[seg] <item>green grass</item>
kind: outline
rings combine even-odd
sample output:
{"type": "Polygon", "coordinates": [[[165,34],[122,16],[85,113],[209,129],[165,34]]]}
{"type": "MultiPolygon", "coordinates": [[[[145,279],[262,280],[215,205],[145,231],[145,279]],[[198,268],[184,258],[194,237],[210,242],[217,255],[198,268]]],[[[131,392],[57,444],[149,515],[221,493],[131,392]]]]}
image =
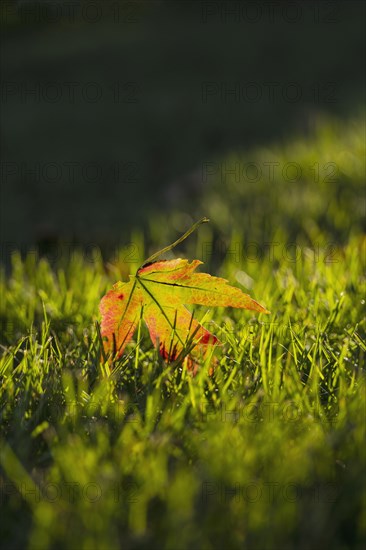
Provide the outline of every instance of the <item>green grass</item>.
{"type": "MultiPolygon", "coordinates": [[[[224,344],[214,352],[218,362],[214,376],[208,376],[209,361],[194,379],[178,365],[166,366],[152,346],[145,325],[141,326],[113,372],[99,362],[100,346],[97,329],[99,299],[114,282],[136,268],[139,258],[128,264],[125,251],[120,251],[120,261],[107,264],[98,252],[86,258],[81,252],[53,263],[30,254],[24,258],[13,254],[11,272],[2,274],[0,315],[3,345],[0,365],[1,433],[0,443],[2,518],[0,536],[4,547],[127,549],[316,548],[360,548],[366,534],[365,431],[365,237],[357,226],[336,246],[321,222],[305,244],[299,238],[296,258],[285,248],[292,236],[288,228],[290,206],[282,207],[285,223],[277,227],[278,246],[251,261],[231,253],[245,246],[236,211],[226,254],[209,254],[204,270],[245,284],[249,293],[272,311],[271,317],[222,308],[195,311],[224,344]]],[[[214,246],[217,218],[212,225],[200,229],[187,246],[191,257],[202,258],[202,250],[214,246]]],[[[337,230],[343,231],[344,216],[328,188],[329,204],[339,213],[337,230]]],[[[144,257],[143,238],[134,236],[138,255],[144,257]]],[[[351,183],[360,193],[362,178],[358,172],[351,183]]],[[[302,142],[305,157],[315,145],[302,142]]],[[[234,191],[223,195],[228,204],[235,199],[234,191]]],[[[316,202],[316,186],[311,197],[316,202]]],[[[215,208],[209,199],[207,209],[215,208]]]]}

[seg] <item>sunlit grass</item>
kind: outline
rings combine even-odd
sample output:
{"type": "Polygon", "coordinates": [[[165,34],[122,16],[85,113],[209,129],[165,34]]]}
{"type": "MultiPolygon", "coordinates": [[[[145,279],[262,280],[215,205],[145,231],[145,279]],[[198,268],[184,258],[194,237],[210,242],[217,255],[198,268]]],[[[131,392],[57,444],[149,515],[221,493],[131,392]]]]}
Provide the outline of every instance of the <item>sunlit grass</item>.
{"type": "MultiPolygon", "coordinates": [[[[77,254],[64,270],[53,271],[44,260],[37,264],[14,256],[13,275],[2,281],[3,312],[5,341],[1,362],[3,499],[8,503],[5,536],[15,530],[21,513],[28,528],[16,536],[30,538],[31,547],[65,544],[86,547],[117,547],[124,542],[131,546],[158,545],[170,548],[179,528],[182,549],[192,544],[214,548],[226,542],[235,548],[246,542],[260,545],[294,543],[300,538],[311,544],[324,535],[327,544],[341,544],[342,538],[356,542],[362,535],[361,499],[364,398],[365,326],[363,313],[364,240],[355,239],[342,249],[332,265],[305,255],[295,263],[282,263],[276,270],[268,259],[251,264],[252,292],[273,312],[270,318],[227,309],[212,310],[206,326],[215,332],[224,344],[214,352],[219,364],[213,377],[208,376],[208,365],[203,365],[195,379],[178,367],[165,366],[153,348],[143,325],[113,373],[101,368],[99,342],[95,324],[100,297],[115,280],[105,272],[101,259],[92,264],[77,254]],[[346,494],[353,504],[350,508],[343,502],[346,494]]],[[[231,279],[239,267],[228,259],[220,271],[231,279]]]]}
{"type": "MultiPolygon", "coordinates": [[[[359,230],[351,233],[343,244],[329,246],[329,235],[318,228],[307,242],[296,241],[296,249],[285,248],[286,226],[278,226],[272,241],[282,243],[254,258],[242,257],[245,241],[239,225],[235,225],[219,262],[214,253],[215,220],[186,245],[193,256],[202,259],[202,250],[210,251],[204,270],[225,277],[265,305],[273,313],[269,316],[226,308],[196,308],[195,313],[223,343],[213,351],[217,364],[214,376],[209,375],[211,356],[193,379],[180,364],[166,365],[153,347],[143,322],[112,371],[101,359],[98,303],[110,285],[134,272],[144,257],[142,236],[136,235],[135,257],[126,259],[131,250],[122,250],[107,262],[97,250],[86,256],[80,252],[52,263],[30,254],[25,258],[13,254],[11,271],[0,276],[0,315],[2,339],[0,366],[1,432],[1,495],[3,507],[0,538],[6,546],[38,548],[265,548],[358,548],[366,534],[366,518],[361,504],[366,496],[365,471],[365,356],[366,350],[365,295],[366,239],[359,230]]],[[[302,156],[314,154],[304,149],[302,156]]]]}

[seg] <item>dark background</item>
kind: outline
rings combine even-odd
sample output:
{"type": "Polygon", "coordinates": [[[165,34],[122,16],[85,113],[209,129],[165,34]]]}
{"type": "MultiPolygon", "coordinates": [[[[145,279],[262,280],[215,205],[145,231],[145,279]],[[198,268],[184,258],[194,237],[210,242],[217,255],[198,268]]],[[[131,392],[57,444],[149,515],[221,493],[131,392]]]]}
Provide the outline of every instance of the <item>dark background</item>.
{"type": "Polygon", "coordinates": [[[3,260],[13,248],[49,247],[66,240],[78,244],[94,243],[103,246],[129,242],[135,228],[149,233],[149,220],[155,216],[164,226],[166,213],[173,209],[193,217],[205,214],[205,190],[202,184],[202,165],[234,151],[244,151],[256,146],[291,140],[291,136],[305,136],[311,133],[315,119],[326,113],[345,118],[354,115],[363,103],[365,92],[365,5],[364,1],[274,2],[193,2],[188,1],[72,2],[32,2],[3,2],[1,10],[2,33],[1,44],[1,239],[3,260]]]}

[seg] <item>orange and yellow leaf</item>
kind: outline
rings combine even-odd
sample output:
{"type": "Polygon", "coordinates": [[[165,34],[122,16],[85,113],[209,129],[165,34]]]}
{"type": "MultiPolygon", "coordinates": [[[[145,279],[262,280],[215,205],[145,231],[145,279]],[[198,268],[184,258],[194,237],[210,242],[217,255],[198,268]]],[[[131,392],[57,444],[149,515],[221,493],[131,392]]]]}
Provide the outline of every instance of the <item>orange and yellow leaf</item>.
{"type": "Polygon", "coordinates": [[[101,328],[105,352],[113,359],[120,357],[131,338],[141,317],[146,322],[152,342],[159,350],[165,360],[172,361],[182,357],[187,348],[190,352],[188,368],[195,370],[197,356],[204,357],[210,346],[220,343],[218,339],[193,318],[192,313],[186,309],[185,305],[194,304],[212,307],[230,307],[248,309],[263,313],[269,313],[266,308],[238,289],[229,285],[227,280],[204,273],[195,273],[196,268],[203,263],[197,260],[191,261],[179,258],[174,260],[160,261],[145,265],[138,270],[135,276],[130,276],[130,281],[126,283],[119,282],[101,299],[100,312],[102,317],[101,328]]]}

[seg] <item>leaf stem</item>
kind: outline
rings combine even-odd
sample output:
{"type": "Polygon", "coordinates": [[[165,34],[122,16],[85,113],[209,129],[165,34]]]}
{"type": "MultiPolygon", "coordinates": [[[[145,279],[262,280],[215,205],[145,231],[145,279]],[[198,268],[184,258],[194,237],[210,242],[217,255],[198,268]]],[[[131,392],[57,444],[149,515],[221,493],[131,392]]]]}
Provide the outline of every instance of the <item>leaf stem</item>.
{"type": "Polygon", "coordinates": [[[160,250],[149,257],[148,257],[138,269],[137,272],[142,268],[148,264],[154,261],[161,255],[171,250],[186,239],[189,236],[202,224],[210,221],[208,218],[204,217],[191,226],[191,228],[185,232],[182,236],[173,243],[160,250]]]}

